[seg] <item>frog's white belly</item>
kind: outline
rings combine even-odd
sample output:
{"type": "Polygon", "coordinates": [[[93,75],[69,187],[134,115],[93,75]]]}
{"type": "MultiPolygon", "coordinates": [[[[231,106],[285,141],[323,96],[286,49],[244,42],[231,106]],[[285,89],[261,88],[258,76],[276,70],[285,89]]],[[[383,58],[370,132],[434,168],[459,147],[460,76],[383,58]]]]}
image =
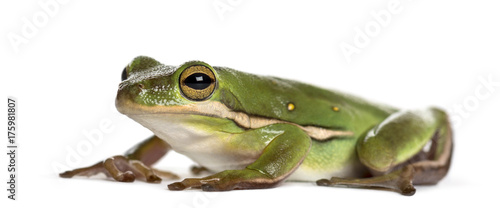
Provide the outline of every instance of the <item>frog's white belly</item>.
{"type": "Polygon", "coordinates": [[[177,114],[161,115],[149,114],[151,115],[138,115],[130,117],[152,131],[155,135],[164,140],[173,148],[173,150],[190,158],[200,165],[205,167],[214,172],[233,169],[242,169],[257,159],[261,151],[251,152],[228,148],[222,141],[230,139],[232,135],[229,133],[205,131],[201,128],[189,125],[190,119],[184,115],[177,114]]]}
{"type": "MultiPolygon", "coordinates": [[[[150,130],[156,135],[164,140],[171,145],[174,151],[187,156],[197,163],[213,172],[218,172],[226,170],[243,169],[257,159],[260,155],[262,151],[247,152],[236,149],[229,149],[221,142],[222,138],[230,139],[232,135],[228,133],[205,131],[201,128],[197,128],[193,125],[189,125],[189,118],[183,115],[177,114],[161,115],[153,114],[136,115],[130,117],[150,130]]],[[[348,165],[340,169],[316,170],[308,166],[308,164],[301,164],[286,180],[303,181],[314,181],[322,178],[355,176],[359,169],[358,165],[348,165]]]]}

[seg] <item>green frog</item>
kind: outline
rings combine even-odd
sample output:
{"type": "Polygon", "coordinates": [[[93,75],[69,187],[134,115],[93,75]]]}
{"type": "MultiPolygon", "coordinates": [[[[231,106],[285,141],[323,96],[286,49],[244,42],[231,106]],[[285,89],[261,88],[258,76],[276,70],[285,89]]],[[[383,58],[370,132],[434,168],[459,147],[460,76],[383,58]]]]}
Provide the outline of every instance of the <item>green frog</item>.
{"type": "Polygon", "coordinates": [[[91,166],[60,173],[60,177],[87,176],[103,173],[119,182],[130,182],[136,179],[158,184],[163,178],[177,178],[175,174],[153,168],[153,164],[172,150],[189,157],[200,166],[193,169],[196,173],[205,170],[213,174],[200,178],[190,178],[168,185],[169,190],[183,190],[189,188],[199,188],[204,191],[225,191],[237,189],[257,189],[274,187],[287,180],[300,181],[313,181],[320,186],[333,186],[386,189],[395,191],[405,195],[412,195],[416,192],[414,185],[436,184],[447,174],[452,156],[452,133],[447,113],[437,108],[414,110],[402,110],[368,101],[357,97],[295,81],[272,77],[254,75],[223,67],[216,67],[200,61],[190,61],[178,66],[164,65],[152,58],[141,56],[135,58],[123,71],[116,99],[116,106],[119,111],[152,131],[154,135],[131,149],[123,155],[113,156],[91,166]]]}

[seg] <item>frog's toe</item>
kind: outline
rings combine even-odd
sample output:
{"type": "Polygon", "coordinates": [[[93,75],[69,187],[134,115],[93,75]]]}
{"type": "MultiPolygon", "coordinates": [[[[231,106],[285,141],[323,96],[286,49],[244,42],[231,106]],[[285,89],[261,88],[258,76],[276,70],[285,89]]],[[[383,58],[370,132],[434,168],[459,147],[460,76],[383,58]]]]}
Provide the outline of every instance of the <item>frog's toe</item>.
{"type": "Polygon", "coordinates": [[[127,171],[125,172],[119,173],[113,178],[117,181],[122,182],[131,182],[135,181],[135,177],[136,178],[132,171],[127,171]]]}
{"type": "Polygon", "coordinates": [[[150,175],[146,177],[146,181],[150,183],[159,183],[163,180],[161,178],[155,175],[150,175]]]}
{"type": "Polygon", "coordinates": [[[72,178],[75,174],[74,175],[73,171],[66,171],[64,172],[59,174],[60,177],[65,178],[72,178]]]}
{"type": "Polygon", "coordinates": [[[58,175],[63,178],[71,178],[77,176],[92,176],[97,174],[103,172],[107,175],[105,172],[105,169],[102,162],[100,162],[96,164],[88,167],[80,168],[63,172],[58,175]]]}
{"type": "Polygon", "coordinates": [[[315,182],[319,186],[342,186],[344,181],[345,183],[346,181],[346,180],[342,178],[334,177],[330,178],[332,179],[321,179],[315,182]]]}
{"type": "Polygon", "coordinates": [[[319,186],[329,186],[333,183],[329,180],[327,179],[321,179],[317,181],[316,180],[316,184],[319,186]]]}
{"type": "Polygon", "coordinates": [[[187,186],[186,186],[181,182],[176,182],[168,185],[168,189],[174,191],[178,191],[183,190],[187,188],[187,186]]]}
{"type": "Polygon", "coordinates": [[[404,187],[401,191],[401,194],[407,196],[411,196],[415,194],[416,192],[416,190],[413,185],[409,184],[408,185],[404,187]]]}

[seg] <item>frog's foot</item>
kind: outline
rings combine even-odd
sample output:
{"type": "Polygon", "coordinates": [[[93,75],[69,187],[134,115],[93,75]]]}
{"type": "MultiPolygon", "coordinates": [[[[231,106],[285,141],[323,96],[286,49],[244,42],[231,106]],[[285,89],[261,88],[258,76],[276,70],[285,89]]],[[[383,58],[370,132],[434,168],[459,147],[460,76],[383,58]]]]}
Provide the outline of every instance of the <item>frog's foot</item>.
{"type": "Polygon", "coordinates": [[[191,169],[191,173],[193,173],[195,175],[199,175],[203,173],[204,172],[210,172],[206,167],[200,166],[192,166],[191,169]]]}
{"type": "Polygon", "coordinates": [[[317,185],[322,186],[354,187],[355,188],[383,188],[395,191],[407,196],[411,196],[415,194],[416,190],[413,185],[412,180],[414,173],[414,168],[410,165],[409,165],[399,170],[394,171],[388,174],[369,178],[353,179],[340,178],[334,177],[329,180],[327,179],[323,179],[316,181],[317,185]]]}
{"type": "Polygon", "coordinates": [[[230,170],[221,172],[207,177],[201,178],[187,178],[180,182],[173,183],[168,186],[169,190],[183,190],[189,188],[200,188],[204,191],[227,191],[237,189],[246,189],[267,188],[272,187],[278,184],[282,180],[276,180],[269,177],[255,170],[244,169],[242,170],[230,170]]]}
{"type": "Polygon", "coordinates": [[[70,178],[76,176],[91,176],[95,175],[99,173],[104,173],[106,176],[111,177],[117,181],[122,182],[133,182],[137,178],[145,181],[151,183],[160,183],[162,179],[159,176],[172,179],[174,178],[178,178],[176,175],[168,172],[156,170],[152,168],[147,166],[138,160],[133,160],[129,159],[124,156],[115,156],[107,159],[94,165],[88,167],[75,169],[70,171],[65,172],[60,174],[60,177],[66,178],[70,178]]]}

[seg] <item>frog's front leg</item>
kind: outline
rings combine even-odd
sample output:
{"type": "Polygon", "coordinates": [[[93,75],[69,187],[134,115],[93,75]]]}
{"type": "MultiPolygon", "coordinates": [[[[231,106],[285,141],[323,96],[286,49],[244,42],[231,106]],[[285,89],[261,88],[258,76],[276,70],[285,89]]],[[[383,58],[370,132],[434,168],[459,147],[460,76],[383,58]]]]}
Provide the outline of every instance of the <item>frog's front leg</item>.
{"type": "Polygon", "coordinates": [[[147,182],[156,183],[162,182],[160,176],[164,178],[178,178],[177,176],[171,173],[154,169],[150,167],[150,166],[164,156],[171,148],[168,144],[156,136],[153,136],[132,148],[123,155],[119,155],[108,158],[91,166],[72,170],[60,174],[61,177],[66,178],[70,178],[76,176],[91,176],[100,173],[104,173],[106,176],[111,177],[117,181],[124,182],[131,182],[138,178],[147,182]]]}
{"type": "Polygon", "coordinates": [[[415,192],[414,184],[435,184],[445,176],[449,169],[452,152],[452,137],[450,125],[447,116],[443,111],[435,108],[421,111],[402,111],[390,116],[381,123],[370,130],[359,139],[357,146],[357,152],[360,160],[370,171],[375,176],[370,178],[350,179],[338,178],[324,179],[317,181],[317,185],[328,186],[340,186],[374,188],[384,188],[391,189],[405,195],[413,195],[415,192]]]}
{"type": "MultiPolygon", "coordinates": [[[[308,153],[311,146],[311,139],[307,134],[297,127],[289,124],[274,124],[262,128],[266,128],[271,131],[281,131],[282,133],[275,137],[264,149],[258,159],[244,169],[238,170],[231,170],[223,171],[207,177],[201,178],[189,178],[177,183],[171,184],[167,187],[171,190],[182,190],[188,188],[200,188],[205,191],[224,191],[236,189],[248,189],[267,188],[272,187],[278,184],[290,175],[302,162],[308,153]]],[[[240,139],[237,137],[246,137],[245,133],[234,137],[234,139],[240,139]]]]}

